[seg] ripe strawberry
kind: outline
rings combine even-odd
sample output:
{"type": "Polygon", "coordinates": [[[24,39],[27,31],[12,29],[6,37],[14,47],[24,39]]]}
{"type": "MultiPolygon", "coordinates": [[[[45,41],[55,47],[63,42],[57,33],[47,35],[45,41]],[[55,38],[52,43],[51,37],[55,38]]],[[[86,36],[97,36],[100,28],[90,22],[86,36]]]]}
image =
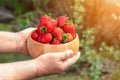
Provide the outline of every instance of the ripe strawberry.
{"type": "Polygon", "coordinates": [[[71,33],[74,37],[75,35],[75,29],[76,31],[74,24],[66,24],[63,28],[63,30],[67,33],[71,33]]]}
{"type": "Polygon", "coordinates": [[[52,37],[51,33],[46,33],[44,34],[38,38],[38,42],[47,43],[51,42],[52,38],[52,37]]]}
{"type": "Polygon", "coordinates": [[[45,23],[48,22],[49,18],[50,20],[50,17],[45,15],[46,16],[42,16],[40,19],[40,21],[38,25],[38,31],[39,35],[41,35],[45,33],[46,31],[46,29],[44,27],[45,23]]]}
{"type": "Polygon", "coordinates": [[[57,21],[51,18],[50,20],[49,18],[49,21],[45,23],[45,27],[47,30],[47,32],[51,32],[55,29],[57,25],[57,21]]]}
{"type": "Polygon", "coordinates": [[[33,40],[37,40],[38,36],[39,36],[37,32],[33,32],[31,35],[31,36],[33,40]]]}
{"type": "Polygon", "coordinates": [[[64,16],[60,16],[58,19],[57,23],[59,27],[63,27],[67,22],[68,18],[64,16]]]}
{"type": "Polygon", "coordinates": [[[57,25],[57,21],[55,19],[51,18],[49,20],[52,24],[52,26],[56,27],[57,25]]]}
{"type": "Polygon", "coordinates": [[[69,42],[73,40],[74,39],[72,35],[73,34],[67,33],[66,32],[63,36],[63,43],[69,42]]]}
{"type": "Polygon", "coordinates": [[[39,21],[38,28],[42,27],[40,26],[44,26],[44,25],[50,18],[51,17],[44,15],[46,16],[42,16],[40,19],[40,23],[39,21]]]}
{"type": "Polygon", "coordinates": [[[56,27],[53,32],[53,36],[56,38],[60,41],[62,41],[62,36],[64,32],[60,27],[56,27]]]}
{"type": "Polygon", "coordinates": [[[38,33],[41,35],[45,33],[49,33],[53,31],[57,25],[57,24],[56,20],[55,20],[51,18],[46,22],[42,25],[43,26],[38,27],[38,33]]]}
{"type": "Polygon", "coordinates": [[[41,36],[39,36],[37,40],[39,42],[41,42],[41,36]]]}
{"type": "Polygon", "coordinates": [[[47,31],[45,27],[43,26],[37,29],[37,30],[40,36],[44,34],[45,33],[47,33],[47,31]]]}
{"type": "Polygon", "coordinates": [[[52,42],[52,44],[60,44],[61,43],[58,39],[54,38],[52,42]]]}

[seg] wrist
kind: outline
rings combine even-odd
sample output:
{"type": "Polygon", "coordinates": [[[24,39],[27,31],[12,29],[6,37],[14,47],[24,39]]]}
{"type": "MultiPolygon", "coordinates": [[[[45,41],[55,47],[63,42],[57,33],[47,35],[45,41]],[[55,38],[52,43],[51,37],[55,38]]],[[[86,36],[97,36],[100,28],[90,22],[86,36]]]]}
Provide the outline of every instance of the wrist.
{"type": "Polygon", "coordinates": [[[39,72],[40,71],[39,68],[41,68],[42,65],[40,66],[39,67],[40,63],[41,62],[37,63],[39,62],[35,59],[32,60],[34,67],[34,72],[35,70],[34,74],[35,72],[35,77],[38,77],[40,75],[39,72]]]}
{"type": "Polygon", "coordinates": [[[36,59],[33,60],[33,62],[35,66],[35,71],[36,77],[44,76],[45,74],[44,65],[40,60],[36,58],[36,59]]]}
{"type": "Polygon", "coordinates": [[[37,63],[35,59],[32,60],[31,59],[29,64],[31,64],[31,66],[32,74],[33,78],[38,76],[38,68],[36,63],[37,63]]]}
{"type": "Polygon", "coordinates": [[[15,33],[15,42],[16,50],[14,51],[19,52],[19,47],[20,49],[19,43],[21,42],[19,38],[20,38],[18,33],[19,32],[15,33]]]}
{"type": "Polygon", "coordinates": [[[26,42],[27,44],[27,40],[26,36],[23,36],[25,35],[21,32],[17,32],[16,35],[17,36],[16,43],[16,48],[17,52],[24,54],[28,54],[27,46],[26,42]]]}

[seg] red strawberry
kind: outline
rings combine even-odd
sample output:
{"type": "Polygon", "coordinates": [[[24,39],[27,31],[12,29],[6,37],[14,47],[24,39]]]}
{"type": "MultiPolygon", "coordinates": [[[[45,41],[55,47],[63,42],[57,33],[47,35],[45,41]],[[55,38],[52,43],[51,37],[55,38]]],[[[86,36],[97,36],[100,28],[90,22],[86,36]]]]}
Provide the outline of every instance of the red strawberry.
{"type": "Polygon", "coordinates": [[[52,38],[52,34],[50,33],[46,33],[42,35],[42,36],[38,38],[38,42],[47,43],[51,42],[52,38]]]}
{"type": "Polygon", "coordinates": [[[38,28],[38,31],[39,35],[44,35],[42,34],[47,33],[47,28],[46,30],[45,26],[41,26],[43,27],[38,28]]]}
{"type": "Polygon", "coordinates": [[[45,15],[46,16],[42,16],[40,19],[40,21],[38,25],[38,33],[41,35],[45,33],[46,31],[46,29],[44,27],[45,23],[49,21],[48,20],[51,18],[49,17],[45,15]]]}
{"type": "Polygon", "coordinates": [[[49,20],[52,24],[52,26],[56,27],[57,25],[57,21],[55,19],[51,18],[49,20]]]}
{"type": "Polygon", "coordinates": [[[63,43],[69,42],[73,40],[74,39],[72,35],[73,34],[67,33],[66,32],[63,36],[63,43]]]}
{"type": "Polygon", "coordinates": [[[41,36],[39,36],[37,40],[39,42],[41,42],[41,36]]]}
{"type": "Polygon", "coordinates": [[[38,31],[40,35],[44,34],[45,33],[49,33],[53,31],[57,25],[57,24],[56,20],[55,20],[51,18],[46,22],[43,24],[45,25],[43,25],[39,27],[38,26],[38,31]]]}
{"type": "Polygon", "coordinates": [[[58,39],[54,38],[52,42],[52,44],[60,44],[61,43],[58,39]]]}
{"type": "Polygon", "coordinates": [[[39,21],[38,28],[42,27],[40,26],[44,26],[44,25],[50,18],[51,17],[44,15],[46,16],[42,16],[40,19],[40,23],[39,21]]]}
{"type": "Polygon", "coordinates": [[[58,19],[57,23],[59,27],[63,27],[67,22],[68,18],[64,16],[60,16],[58,19]]]}
{"type": "Polygon", "coordinates": [[[57,25],[57,21],[51,18],[48,22],[45,23],[45,26],[47,30],[47,32],[51,32],[55,29],[57,25]]]}
{"type": "Polygon", "coordinates": [[[63,30],[67,33],[71,33],[74,37],[75,35],[75,29],[76,31],[74,24],[66,24],[63,28],[63,30]]]}
{"type": "Polygon", "coordinates": [[[56,27],[53,32],[53,36],[56,38],[60,41],[62,41],[62,36],[64,32],[60,27],[56,27]]]}
{"type": "Polygon", "coordinates": [[[37,40],[38,36],[39,36],[37,32],[33,32],[31,35],[31,36],[33,40],[37,40]]]}

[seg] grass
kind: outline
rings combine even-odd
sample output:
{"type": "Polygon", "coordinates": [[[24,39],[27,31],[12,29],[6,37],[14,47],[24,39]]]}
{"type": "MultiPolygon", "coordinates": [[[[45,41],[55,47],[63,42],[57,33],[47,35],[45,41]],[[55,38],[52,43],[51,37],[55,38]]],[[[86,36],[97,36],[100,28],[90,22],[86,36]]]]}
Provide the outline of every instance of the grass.
{"type": "Polygon", "coordinates": [[[8,24],[4,24],[0,23],[0,31],[11,31],[13,26],[14,25],[8,24]]]}
{"type": "Polygon", "coordinates": [[[32,80],[91,80],[86,78],[88,77],[86,77],[82,78],[81,76],[75,73],[64,73],[56,75],[55,75],[43,77],[37,78],[32,80]]]}
{"type": "Polygon", "coordinates": [[[31,59],[32,58],[28,55],[23,55],[19,53],[3,53],[1,54],[0,55],[0,63],[6,63],[11,62],[22,61],[31,59]]]}

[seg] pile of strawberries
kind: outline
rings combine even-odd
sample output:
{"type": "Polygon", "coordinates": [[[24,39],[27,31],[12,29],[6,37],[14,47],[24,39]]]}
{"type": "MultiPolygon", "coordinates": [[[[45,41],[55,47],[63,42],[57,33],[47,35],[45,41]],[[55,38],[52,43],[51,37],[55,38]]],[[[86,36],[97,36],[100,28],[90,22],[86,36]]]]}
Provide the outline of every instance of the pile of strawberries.
{"type": "Polygon", "coordinates": [[[48,44],[59,44],[66,43],[72,41],[75,37],[75,27],[73,23],[69,23],[68,17],[64,16],[59,16],[57,20],[57,21],[54,19],[50,17],[45,15],[44,17],[43,15],[40,19],[40,21],[38,25],[37,30],[32,33],[31,35],[32,39],[38,42],[48,44]]]}

